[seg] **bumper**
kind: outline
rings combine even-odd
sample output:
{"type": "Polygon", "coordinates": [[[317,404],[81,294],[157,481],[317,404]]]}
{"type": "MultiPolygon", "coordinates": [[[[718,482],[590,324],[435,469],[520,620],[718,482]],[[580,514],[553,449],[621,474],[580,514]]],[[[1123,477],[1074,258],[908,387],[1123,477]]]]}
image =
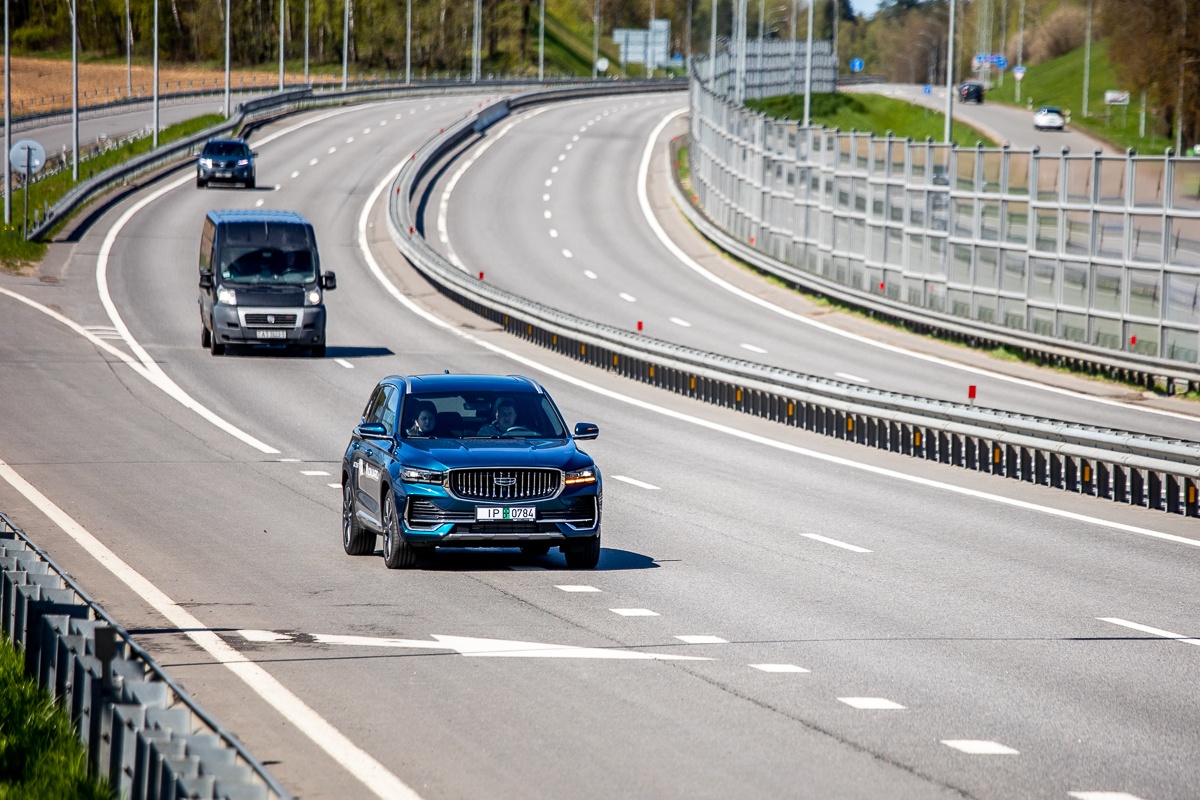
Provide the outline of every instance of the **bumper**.
{"type": "Polygon", "coordinates": [[[239,307],[218,304],[211,307],[212,334],[221,344],[300,345],[308,346],[325,344],[326,310],[324,306],[305,307],[301,309],[262,309],[280,314],[294,315],[297,321],[292,325],[264,325],[244,324],[244,316],[239,311],[239,307]]]}
{"type": "Polygon", "coordinates": [[[429,489],[413,486],[405,497],[397,496],[397,506],[403,509],[401,531],[402,539],[412,544],[448,547],[500,547],[539,543],[555,546],[594,537],[600,532],[602,496],[596,489],[563,494],[553,499],[512,505],[536,508],[536,519],[532,521],[506,521],[484,522],[476,521],[476,507],[509,504],[477,503],[455,499],[434,486],[429,489]]]}
{"type": "Polygon", "coordinates": [[[250,166],[222,168],[215,167],[207,168],[197,167],[197,180],[204,182],[219,182],[244,183],[255,178],[255,168],[250,166]]]}

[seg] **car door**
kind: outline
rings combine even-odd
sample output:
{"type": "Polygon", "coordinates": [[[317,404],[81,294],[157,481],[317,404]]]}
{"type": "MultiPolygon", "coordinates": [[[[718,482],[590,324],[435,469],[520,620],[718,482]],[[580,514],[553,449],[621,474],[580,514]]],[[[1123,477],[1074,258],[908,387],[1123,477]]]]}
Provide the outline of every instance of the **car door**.
{"type": "MultiPolygon", "coordinates": [[[[356,435],[351,450],[351,467],[355,490],[355,496],[358,507],[366,512],[377,525],[381,522],[381,500],[382,475],[386,461],[390,456],[390,441],[360,437],[356,435]]],[[[392,437],[395,433],[395,415],[391,414],[391,424],[387,421],[389,408],[394,407],[394,401],[398,394],[394,386],[386,384],[377,387],[364,412],[362,422],[383,423],[392,437]]]]}

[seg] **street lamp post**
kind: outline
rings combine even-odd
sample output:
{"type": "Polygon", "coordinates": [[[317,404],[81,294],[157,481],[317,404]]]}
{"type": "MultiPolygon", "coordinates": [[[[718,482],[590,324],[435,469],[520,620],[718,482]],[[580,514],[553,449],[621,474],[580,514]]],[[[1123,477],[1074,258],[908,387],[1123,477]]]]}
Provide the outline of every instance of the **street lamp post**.
{"type": "Polygon", "coordinates": [[[545,0],[540,0],[539,45],[538,74],[539,83],[544,80],[544,56],[545,34],[545,0]]]}
{"type": "Polygon", "coordinates": [[[11,201],[12,179],[10,160],[9,155],[12,149],[11,134],[12,107],[11,98],[11,68],[10,45],[9,12],[9,1],[5,0],[4,21],[4,73],[5,77],[4,86],[4,151],[3,155],[4,167],[4,225],[11,225],[11,201]]]}
{"type": "MultiPolygon", "coordinates": [[[[72,160],[72,182],[77,182],[79,178],[78,156],[79,150],[79,105],[78,68],[78,45],[77,22],[78,0],[72,0],[71,5],[72,55],[72,114],[71,118],[73,151],[72,160]]],[[[25,179],[28,180],[29,175],[27,170],[25,179]]],[[[3,157],[8,158],[7,152],[3,157]]]]}
{"type": "Polygon", "coordinates": [[[946,85],[946,101],[944,127],[944,140],[946,144],[951,143],[954,88],[954,53],[955,15],[957,0],[951,0],[950,4],[949,25],[947,44],[946,85]]]}
{"type": "Polygon", "coordinates": [[[231,7],[230,0],[226,0],[225,5],[225,49],[224,70],[225,74],[224,97],[224,116],[228,119],[231,113],[231,73],[230,69],[231,27],[230,15],[231,7]]]}
{"type": "Polygon", "coordinates": [[[595,0],[594,4],[593,23],[593,43],[592,76],[594,80],[598,77],[599,45],[599,30],[600,0],[595,0]]]}
{"type": "Polygon", "coordinates": [[[280,0],[279,11],[279,89],[282,93],[285,85],[284,68],[284,50],[285,16],[285,4],[284,0],[280,0]]]}
{"type": "Polygon", "coordinates": [[[405,84],[411,84],[411,44],[412,22],[412,0],[406,0],[406,47],[405,52],[406,73],[405,84]]]}
{"type": "Polygon", "coordinates": [[[814,16],[815,0],[809,0],[807,27],[806,56],[805,94],[803,118],[803,126],[807,128],[811,123],[812,66],[813,58],[814,32],[814,16]]]}
{"type": "MultiPolygon", "coordinates": [[[[1020,28],[1018,40],[1018,44],[1017,65],[1023,68],[1023,45],[1025,25],[1025,4],[1026,0],[1021,0],[1020,4],[1019,19],[1019,26],[1020,28]]],[[[1015,87],[1015,100],[1018,104],[1021,99],[1021,81],[1017,80],[1015,87]]]]}
{"type": "Polygon", "coordinates": [[[126,0],[125,5],[126,37],[127,63],[127,99],[132,98],[132,83],[131,60],[132,38],[132,28],[130,6],[130,0],[126,0]]]}
{"type": "Polygon", "coordinates": [[[349,36],[350,14],[350,0],[344,0],[343,48],[343,64],[342,87],[343,92],[347,90],[348,76],[348,50],[349,36]]]}
{"type": "Polygon", "coordinates": [[[1092,28],[1092,16],[1093,5],[1092,0],[1088,0],[1087,13],[1083,83],[1082,112],[1084,119],[1089,116],[1090,65],[1091,60],[1090,56],[1091,50],[1092,28]]]}

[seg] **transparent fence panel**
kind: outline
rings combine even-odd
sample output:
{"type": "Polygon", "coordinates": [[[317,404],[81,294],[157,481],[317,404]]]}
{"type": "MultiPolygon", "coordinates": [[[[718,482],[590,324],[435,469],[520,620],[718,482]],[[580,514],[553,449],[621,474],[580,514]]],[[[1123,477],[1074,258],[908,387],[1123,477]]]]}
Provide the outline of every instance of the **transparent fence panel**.
{"type": "Polygon", "coordinates": [[[1085,211],[1064,211],[1064,236],[1063,249],[1065,253],[1089,255],[1091,250],[1091,212],[1085,211]]]}
{"type": "Polygon", "coordinates": [[[1108,213],[1096,213],[1095,218],[1095,229],[1096,255],[1103,257],[1115,259],[1123,259],[1126,236],[1125,229],[1125,218],[1124,214],[1108,213]]]}
{"type": "MultiPolygon", "coordinates": [[[[1061,304],[1084,308],[1089,307],[1089,268],[1085,263],[1071,262],[1063,262],[1062,267],[1062,279],[1061,304]]],[[[1086,324],[1083,329],[1086,331],[1086,324]]]]}
{"type": "Polygon", "coordinates": [[[899,267],[903,265],[903,233],[901,229],[897,228],[888,228],[885,248],[885,254],[884,263],[899,267]]]}
{"type": "Polygon", "coordinates": [[[927,146],[915,145],[910,149],[911,167],[910,175],[914,183],[924,183],[927,173],[927,160],[929,153],[927,146]]]}
{"type": "Polygon", "coordinates": [[[906,208],[904,187],[900,186],[887,186],[888,204],[888,219],[893,222],[905,223],[905,208],[906,208]]]}
{"type": "Polygon", "coordinates": [[[1006,201],[1004,205],[1005,211],[1005,228],[1003,237],[1006,242],[1023,244],[1028,242],[1029,228],[1029,205],[1024,202],[1006,201]]]}
{"type": "Polygon", "coordinates": [[[926,206],[927,200],[927,196],[925,192],[920,190],[909,190],[908,195],[909,223],[915,227],[924,227],[927,221],[926,206]]]}
{"type": "Polygon", "coordinates": [[[1093,299],[1093,308],[1100,311],[1115,312],[1122,312],[1123,299],[1124,295],[1122,281],[1124,269],[1120,267],[1096,266],[1094,273],[1094,279],[1095,289],[1093,299]]]}
{"type": "Polygon", "coordinates": [[[906,142],[900,141],[892,141],[889,148],[889,169],[888,173],[890,177],[901,178],[905,177],[906,173],[906,158],[909,147],[906,142]]]}
{"type": "Polygon", "coordinates": [[[1041,301],[1052,302],[1056,299],[1055,287],[1057,268],[1057,261],[1045,259],[1036,258],[1031,260],[1032,273],[1030,287],[1030,298],[1041,301]]]}
{"type": "Polygon", "coordinates": [[[1161,159],[1140,159],[1134,159],[1134,178],[1133,205],[1139,207],[1162,207],[1164,203],[1165,179],[1165,161],[1161,159]]]}
{"type": "Polygon", "coordinates": [[[1027,312],[1027,306],[1024,300],[1019,300],[1007,298],[1003,298],[1001,302],[1001,308],[1002,314],[1001,321],[1003,325],[1011,328],[1024,329],[1026,326],[1027,312]]]}
{"type": "Polygon", "coordinates": [[[1028,310],[1029,317],[1028,324],[1030,330],[1036,334],[1047,336],[1052,336],[1056,335],[1056,316],[1054,310],[1044,308],[1031,306],[1028,310]]]}
{"type": "Polygon", "coordinates": [[[1159,264],[1163,262],[1163,223],[1161,215],[1145,215],[1139,214],[1130,216],[1130,259],[1137,261],[1159,264]]]}
{"type": "Polygon", "coordinates": [[[1058,335],[1070,341],[1087,342],[1088,320],[1087,315],[1069,312],[1059,312],[1058,335]]]}
{"type": "MultiPolygon", "coordinates": [[[[1020,252],[1006,249],[1003,253],[1003,281],[1001,287],[1003,291],[1024,294],[1027,290],[1026,267],[1026,256],[1020,252]]],[[[1025,314],[1022,310],[1022,320],[1025,314]]]]}
{"type": "Polygon", "coordinates": [[[965,245],[956,244],[952,246],[949,273],[949,280],[954,283],[967,285],[971,282],[972,262],[972,247],[965,245]]]}
{"type": "Polygon", "coordinates": [[[1035,248],[1040,251],[1053,252],[1058,252],[1058,212],[1050,209],[1036,209],[1035,214],[1035,248]]]}
{"type": "Polygon", "coordinates": [[[1128,274],[1129,286],[1129,306],[1127,310],[1129,314],[1144,317],[1158,317],[1160,309],[1161,273],[1147,270],[1129,270],[1128,274]]]}
{"type": "Polygon", "coordinates": [[[872,154],[871,174],[878,176],[886,176],[888,172],[888,156],[890,148],[887,140],[875,140],[871,146],[872,154]]]}
{"type": "Polygon", "coordinates": [[[1167,358],[1193,363],[1198,361],[1198,335],[1196,331],[1178,330],[1166,328],[1163,332],[1163,350],[1162,355],[1167,358]]]}
{"type": "Polygon", "coordinates": [[[977,249],[977,261],[974,285],[979,288],[993,290],[999,289],[999,250],[995,248],[982,247],[977,249]]]}
{"type": "Polygon", "coordinates": [[[1200,219],[1172,217],[1171,221],[1168,259],[1170,264],[1195,267],[1200,266],[1200,219]]]}
{"type": "Polygon", "coordinates": [[[1002,189],[1002,171],[1005,152],[995,150],[984,150],[982,154],[982,182],[981,191],[988,193],[999,193],[1002,189]]]}
{"type": "Polygon", "coordinates": [[[1037,171],[1037,200],[1054,201],[1059,199],[1060,185],[1060,170],[1061,160],[1057,157],[1044,157],[1040,156],[1035,159],[1037,171]]]}
{"type": "Polygon", "coordinates": [[[997,307],[1000,301],[996,296],[984,294],[976,294],[974,297],[974,318],[986,323],[995,323],[997,315],[997,307]]]}
{"type": "Polygon", "coordinates": [[[1032,162],[1032,158],[1030,154],[1024,152],[1010,153],[1008,155],[1008,171],[1006,191],[1013,195],[1028,195],[1030,183],[1030,170],[1032,162]]]}
{"type": "Polygon", "coordinates": [[[974,151],[966,150],[959,150],[956,155],[956,188],[961,191],[974,191],[976,187],[976,155],[974,151]]]}
{"type": "Polygon", "coordinates": [[[1172,200],[1171,205],[1173,209],[1186,210],[1200,210],[1200,164],[1190,158],[1180,160],[1172,160],[1171,166],[1174,170],[1172,200]]]}
{"type": "Polygon", "coordinates": [[[927,238],[929,250],[926,267],[929,275],[945,279],[947,270],[947,240],[937,236],[932,236],[927,238]]]}
{"type": "Polygon", "coordinates": [[[1122,324],[1120,320],[1097,317],[1092,317],[1092,327],[1091,344],[1112,349],[1120,349],[1122,342],[1122,324]]]}
{"type": "Polygon", "coordinates": [[[1000,202],[993,200],[982,200],[980,204],[980,228],[979,235],[981,239],[994,242],[999,241],[1001,224],[1000,211],[1000,202]]]}
{"type": "Polygon", "coordinates": [[[949,303],[949,312],[957,316],[967,317],[971,317],[971,292],[962,290],[952,289],[948,291],[949,303]]]}
{"type": "Polygon", "coordinates": [[[1098,195],[1097,199],[1100,204],[1125,206],[1126,179],[1127,171],[1126,166],[1127,162],[1125,158],[1102,158],[1099,163],[1098,195]]]}
{"type": "Polygon", "coordinates": [[[1153,356],[1158,354],[1159,346],[1159,330],[1157,326],[1141,323],[1127,322],[1125,326],[1126,341],[1130,351],[1141,354],[1153,356]]]}
{"type": "Polygon", "coordinates": [[[954,235],[969,237],[974,237],[974,212],[975,206],[974,201],[967,199],[957,199],[952,200],[954,209],[954,235]]]}
{"type": "Polygon", "coordinates": [[[858,134],[854,136],[855,142],[855,166],[857,170],[866,171],[869,167],[871,153],[872,143],[871,137],[864,135],[858,134]]]}
{"type": "Polygon", "coordinates": [[[1167,276],[1167,282],[1165,318],[1171,321],[1192,324],[1200,324],[1200,275],[1194,274],[1182,274],[1174,273],[1167,276]]]}
{"type": "MultiPolygon", "coordinates": [[[[925,238],[919,235],[909,234],[906,236],[908,243],[908,258],[907,263],[908,269],[914,272],[924,272],[925,268],[925,255],[926,251],[925,238]]],[[[920,290],[917,295],[921,295],[920,290]]]]}
{"type": "Polygon", "coordinates": [[[1073,203],[1091,203],[1093,194],[1093,177],[1094,163],[1091,158],[1068,158],[1066,162],[1067,166],[1067,201],[1073,203]]]}

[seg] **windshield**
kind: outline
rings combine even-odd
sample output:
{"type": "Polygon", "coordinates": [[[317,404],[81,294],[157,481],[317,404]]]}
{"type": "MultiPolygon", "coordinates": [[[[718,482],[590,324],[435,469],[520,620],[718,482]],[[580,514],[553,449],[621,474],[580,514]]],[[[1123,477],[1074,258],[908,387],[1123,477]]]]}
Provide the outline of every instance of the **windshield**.
{"type": "Polygon", "coordinates": [[[401,413],[403,438],[504,439],[554,438],[562,439],[567,437],[565,426],[555,406],[547,395],[533,393],[466,392],[456,393],[406,395],[401,413]]]}
{"type": "Polygon", "coordinates": [[[250,154],[249,148],[244,144],[236,142],[210,142],[205,145],[201,156],[206,158],[219,157],[243,157],[248,158],[250,154]]]}
{"type": "Polygon", "coordinates": [[[316,271],[311,252],[307,250],[283,250],[272,248],[225,248],[222,252],[220,271],[223,280],[230,283],[262,285],[302,285],[316,281],[316,271]]]}
{"type": "Polygon", "coordinates": [[[1050,114],[1061,115],[1060,109],[1056,107],[1045,107],[1041,109],[1042,113],[1050,114]]]}

